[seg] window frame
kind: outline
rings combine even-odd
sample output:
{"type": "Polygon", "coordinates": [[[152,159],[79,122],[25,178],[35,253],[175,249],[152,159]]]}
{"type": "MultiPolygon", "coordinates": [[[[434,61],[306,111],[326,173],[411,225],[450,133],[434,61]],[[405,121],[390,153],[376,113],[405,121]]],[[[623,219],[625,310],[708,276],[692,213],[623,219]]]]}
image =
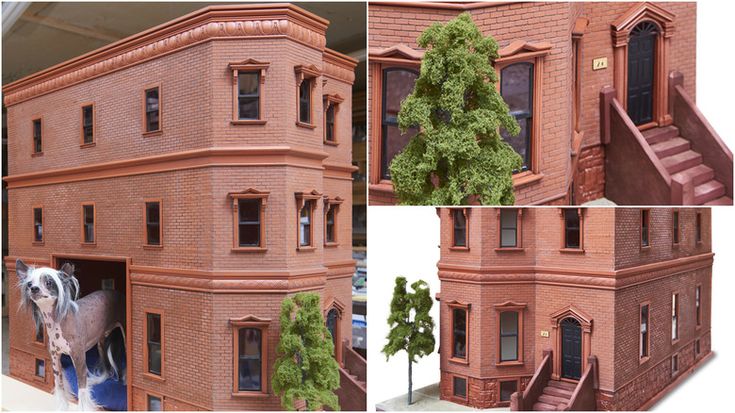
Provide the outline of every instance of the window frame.
{"type": "Polygon", "coordinates": [[[81,237],[80,241],[82,246],[96,246],[98,238],[98,235],[96,229],[97,218],[97,214],[96,203],[91,201],[86,202],[81,202],[81,237]],[[86,241],[85,232],[85,207],[90,206],[92,207],[93,215],[92,231],[93,235],[93,241],[90,242],[86,241]]]}
{"type": "Polygon", "coordinates": [[[158,249],[163,248],[164,244],[163,235],[163,203],[161,198],[151,198],[149,199],[144,199],[143,204],[143,247],[146,249],[158,249]],[[148,237],[148,203],[158,203],[159,219],[158,225],[159,239],[159,244],[150,244],[148,237]]]}
{"type": "Polygon", "coordinates": [[[34,357],[34,365],[33,379],[43,383],[47,383],[48,371],[47,367],[49,364],[47,359],[45,358],[34,357]],[[38,375],[38,370],[39,362],[43,364],[43,376],[38,375]]]}
{"type": "Polygon", "coordinates": [[[570,208],[566,207],[564,208],[560,208],[561,228],[561,243],[560,252],[565,253],[585,253],[584,244],[585,233],[584,230],[584,216],[585,208],[570,208]],[[575,248],[575,247],[567,247],[567,237],[566,214],[565,210],[576,210],[579,218],[579,246],[575,248]]]}
{"type": "Polygon", "coordinates": [[[340,107],[344,100],[339,94],[325,94],[323,97],[324,106],[323,121],[323,143],[329,145],[337,146],[340,143],[338,131],[339,124],[338,117],[340,107]],[[331,106],[333,108],[334,118],[332,129],[332,140],[328,139],[327,133],[328,129],[327,126],[328,122],[328,111],[331,106]]]}
{"type": "Polygon", "coordinates": [[[31,135],[32,139],[31,156],[33,157],[42,156],[44,152],[43,149],[43,138],[44,132],[43,117],[39,116],[31,119],[31,135]],[[40,151],[36,151],[36,123],[40,124],[39,125],[39,134],[38,139],[40,146],[40,151]]]}
{"type": "Polygon", "coordinates": [[[228,67],[232,74],[232,117],[230,123],[232,125],[265,125],[267,122],[264,116],[265,86],[266,76],[270,63],[260,61],[253,59],[247,59],[241,62],[235,62],[229,63],[228,67]],[[258,98],[258,119],[240,119],[239,114],[239,72],[257,72],[259,75],[258,98]]]}
{"type": "Polygon", "coordinates": [[[294,70],[296,77],[296,126],[311,129],[316,129],[316,123],[314,107],[314,97],[316,93],[317,83],[318,78],[321,77],[321,72],[315,65],[302,65],[294,66],[294,70]],[[301,100],[301,84],[306,81],[310,82],[309,95],[309,121],[305,122],[301,121],[301,110],[300,106],[301,100]]]}
{"type": "Polygon", "coordinates": [[[449,208],[450,215],[451,229],[451,239],[450,250],[455,251],[470,251],[470,226],[469,224],[471,208],[449,208]],[[465,245],[461,246],[456,244],[455,231],[455,222],[456,224],[455,213],[461,212],[465,219],[465,245]]]}
{"type": "Polygon", "coordinates": [[[650,222],[651,224],[650,214],[651,210],[647,208],[642,208],[644,209],[640,209],[639,217],[640,223],[639,227],[640,231],[639,236],[639,245],[641,250],[649,250],[651,247],[651,233],[650,222]],[[644,241],[644,234],[645,236],[645,244],[644,241]]]}
{"type": "Polygon", "coordinates": [[[702,325],[702,303],[703,299],[702,292],[702,285],[703,284],[699,283],[695,285],[695,325],[697,330],[701,329],[702,325]]]}
{"type": "MultiPolygon", "coordinates": [[[[530,59],[526,60],[520,60],[500,66],[497,70],[499,90],[501,97],[503,92],[502,75],[503,71],[511,67],[521,65],[530,65],[529,70],[529,93],[528,100],[530,107],[530,111],[521,112],[515,115],[512,112],[510,113],[516,120],[521,119],[530,120],[531,127],[527,128],[528,132],[528,136],[525,143],[527,146],[528,156],[528,165],[522,166],[520,170],[513,171],[515,174],[532,171],[532,164],[534,153],[533,143],[534,125],[536,121],[535,116],[534,100],[535,92],[535,59],[530,59]]],[[[525,158],[522,163],[526,163],[525,158]]]]}
{"type": "Polygon", "coordinates": [[[165,381],[165,345],[165,317],[163,309],[151,308],[144,308],[143,311],[144,320],[143,333],[143,376],[147,378],[159,381],[165,381]],[[150,371],[149,358],[149,350],[148,346],[149,342],[149,334],[148,315],[159,315],[161,356],[160,369],[160,375],[150,371]]]}
{"type": "Polygon", "coordinates": [[[270,319],[261,318],[253,315],[248,315],[241,318],[228,320],[232,331],[233,369],[232,378],[233,378],[231,395],[234,397],[260,397],[269,395],[268,388],[268,356],[269,350],[268,346],[269,338],[268,333],[271,321],[270,319]],[[239,390],[239,331],[244,328],[257,329],[261,331],[261,390],[239,390]]]}
{"type": "Polygon", "coordinates": [[[678,246],[681,242],[681,217],[679,209],[672,209],[672,246],[678,246]]]}
{"type": "Polygon", "coordinates": [[[680,365],[679,352],[672,354],[670,361],[671,374],[671,378],[677,376],[680,372],[680,365]]]}
{"type": "Polygon", "coordinates": [[[455,374],[451,374],[452,384],[451,399],[456,401],[465,402],[469,401],[469,393],[468,395],[469,388],[468,377],[463,375],[455,374]],[[464,393],[464,397],[456,394],[456,379],[464,380],[465,386],[464,393]]]}
{"type": "Polygon", "coordinates": [[[639,365],[644,363],[648,361],[651,357],[650,349],[651,339],[651,301],[646,301],[639,304],[639,328],[638,332],[639,340],[639,365]],[[643,338],[643,333],[642,329],[643,323],[643,309],[645,307],[647,308],[646,321],[646,340],[645,353],[644,355],[643,338]]]}
{"type": "Polygon", "coordinates": [[[155,83],[144,87],[142,97],[143,95],[142,115],[143,129],[142,136],[153,136],[162,134],[163,130],[163,93],[161,83],[155,83]],[[148,92],[155,89],[158,89],[158,129],[152,130],[148,130],[148,120],[147,99],[148,92]]]}
{"type": "Polygon", "coordinates": [[[261,191],[253,188],[249,188],[241,192],[233,192],[227,193],[231,203],[233,230],[232,243],[231,252],[263,252],[267,251],[267,241],[266,209],[269,191],[261,191]],[[260,211],[259,213],[260,231],[259,246],[240,246],[239,237],[239,201],[243,199],[260,199],[260,211]]]}
{"type": "Polygon", "coordinates": [[[521,387],[520,382],[520,377],[512,377],[508,378],[498,378],[497,381],[498,383],[497,388],[496,407],[505,407],[510,406],[512,395],[514,393],[511,393],[511,397],[507,400],[501,400],[501,389],[502,383],[515,383],[516,387],[515,393],[516,392],[520,391],[521,387]]]}
{"type": "Polygon", "coordinates": [[[680,295],[678,291],[676,291],[671,294],[671,302],[670,300],[671,308],[670,331],[671,343],[674,344],[678,342],[681,338],[680,329],[680,321],[681,316],[680,309],[680,295]]]}
{"type": "Polygon", "coordinates": [[[543,178],[540,169],[540,155],[542,151],[540,146],[542,131],[541,118],[543,114],[543,81],[545,56],[551,52],[551,43],[546,42],[531,44],[521,41],[515,41],[498,51],[499,56],[494,62],[494,67],[498,79],[496,85],[497,91],[501,93],[502,75],[502,70],[511,65],[519,63],[529,63],[533,64],[531,92],[532,118],[530,130],[530,152],[528,169],[514,174],[513,179],[514,187],[520,186],[535,182],[543,178]]]}
{"type": "Polygon", "coordinates": [[[32,214],[32,245],[39,246],[43,246],[45,243],[45,232],[46,228],[45,223],[45,216],[44,209],[42,204],[36,204],[31,206],[32,214]],[[39,240],[36,239],[36,219],[35,214],[36,210],[41,210],[41,239],[39,240]]]}
{"type": "Polygon", "coordinates": [[[81,105],[80,132],[80,148],[92,147],[96,145],[96,113],[95,106],[94,102],[86,102],[81,105]],[[91,129],[92,127],[92,140],[89,142],[85,142],[85,112],[84,114],[86,108],[91,108],[92,120],[91,129]]]}
{"type": "Polygon", "coordinates": [[[161,404],[161,410],[159,411],[165,411],[165,404],[164,406],[165,399],[163,395],[146,390],[144,393],[145,394],[146,406],[146,410],[148,411],[152,411],[154,410],[150,410],[150,398],[155,398],[160,400],[161,404]]]}
{"type": "Polygon", "coordinates": [[[455,301],[447,303],[449,311],[450,323],[450,350],[448,360],[451,362],[465,365],[469,365],[470,348],[469,348],[470,312],[471,305],[468,303],[462,303],[455,301]],[[455,333],[454,332],[454,310],[461,310],[465,312],[465,357],[463,358],[456,357],[454,354],[455,333]]]}
{"type": "Polygon", "coordinates": [[[502,252],[505,251],[522,251],[526,248],[523,247],[522,224],[523,208],[497,208],[497,243],[494,251],[502,252]],[[502,224],[502,212],[505,210],[516,210],[516,225],[515,229],[516,233],[516,245],[511,247],[511,246],[502,246],[502,233],[503,229],[502,224]]]}
{"type": "Polygon", "coordinates": [[[403,71],[410,72],[416,75],[417,81],[420,74],[420,64],[418,69],[412,66],[390,66],[382,69],[380,73],[381,79],[380,87],[381,87],[380,97],[381,101],[380,112],[380,129],[379,134],[380,138],[379,157],[381,163],[377,166],[379,179],[382,181],[392,182],[392,179],[388,178],[384,172],[384,166],[387,170],[392,159],[386,164],[384,165],[384,160],[386,145],[386,127],[391,126],[398,127],[398,122],[389,122],[386,117],[386,105],[387,92],[386,94],[387,77],[388,73],[395,71],[403,71]]]}
{"type": "Polygon", "coordinates": [[[340,245],[339,235],[338,237],[339,229],[339,225],[338,223],[340,206],[344,201],[340,196],[333,198],[324,197],[324,227],[323,242],[325,247],[335,247],[340,245]],[[333,241],[328,241],[328,214],[332,211],[334,211],[333,236],[333,241]]]}
{"type": "Polygon", "coordinates": [[[315,190],[308,192],[295,192],[296,204],[296,239],[297,251],[311,251],[316,249],[317,242],[314,238],[314,231],[317,206],[317,201],[322,198],[322,194],[315,190]],[[301,210],[308,205],[311,207],[309,228],[310,236],[310,243],[307,245],[301,245],[301,210]]]}
{"type": "Polygon", "coordinates": [[[496,354],[495,365],[498,367],[524,365],[524,314],[527,307],[527,303],[519,303],[511,301],[508,301],[494,306],[496,318],[496,354]],[[506,312],[517,312],[516,355],[516,360],[502,360],[502,340],[501,315],[506,312]]]}

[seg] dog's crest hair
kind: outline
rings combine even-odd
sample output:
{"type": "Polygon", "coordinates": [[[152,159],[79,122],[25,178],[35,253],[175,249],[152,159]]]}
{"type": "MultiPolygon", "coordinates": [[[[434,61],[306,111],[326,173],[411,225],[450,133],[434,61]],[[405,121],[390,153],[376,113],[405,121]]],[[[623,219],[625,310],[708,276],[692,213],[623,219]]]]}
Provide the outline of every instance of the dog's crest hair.
{"type": "Polygon", "coordinates": [[[36,268],[32,266],[27,266],[19,260],[16,264],[16,271],[23,271],[23,277],[19,277],[18,285],[21,292],[21,296],[19,305],[21,308],[27,306],[31,306],[37,334],[43,325],[42,315],[40,310],[36,303],[31,300],[28,290],[25,286],[29,275],[37,273],[40,280],[50,279],[54,282],[57,292],[55,307],[55,313],[57,322],[61,322],[70,310],[76,312],[78,309],[77,301],[79,297],[79,283],[73,273],[73,266],[69,266],[65,265],[62,269],[67,269],[68,273],[66,272],[45,267],[40,268],[36,268]]]}

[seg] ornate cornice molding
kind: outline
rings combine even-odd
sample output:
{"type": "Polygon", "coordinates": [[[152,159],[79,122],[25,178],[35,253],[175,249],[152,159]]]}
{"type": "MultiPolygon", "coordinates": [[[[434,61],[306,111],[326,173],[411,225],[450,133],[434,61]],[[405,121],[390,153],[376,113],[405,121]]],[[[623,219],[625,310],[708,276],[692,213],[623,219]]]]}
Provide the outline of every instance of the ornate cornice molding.
{"type": "Polygon", "coordinates": [[[325,49],[323,56],[323,67],[322,71],[324,76],[345,82],[351,85],[354,83],[355,77],[354,69],[357,65],[358,61],[350,57],[330,49],[325,49]]]}
{"type": "Polygon", "coordinates": [[[294,5],[286,4],[240,5],[211,6],[101,48],[6,85],[3,89],[5,105],[10,106],[31,98],[57,90],[176,51],[213,39],[264,37],[281,37],[288,38],[321,51],[325,50],[327,21],[294,5]]]}

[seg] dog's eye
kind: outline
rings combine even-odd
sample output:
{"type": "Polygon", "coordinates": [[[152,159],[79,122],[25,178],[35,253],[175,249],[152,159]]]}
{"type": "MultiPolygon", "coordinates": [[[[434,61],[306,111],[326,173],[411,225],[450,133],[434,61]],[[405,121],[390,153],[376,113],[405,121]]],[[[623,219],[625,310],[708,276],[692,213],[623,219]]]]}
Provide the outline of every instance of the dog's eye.
{"type": "Polygon", "coordinates": [[[27,284],[27,287],[31,288],[30,287],[32,286],[32,282],[28,281],[30,282],[27,282],[26,286],[27,284]]]}
{"type": "Polygon", "coordinates": [[[51,279],[47,279],[46,281],[46,285],[49,287],[53,286],[53,281],[51,279]]]}

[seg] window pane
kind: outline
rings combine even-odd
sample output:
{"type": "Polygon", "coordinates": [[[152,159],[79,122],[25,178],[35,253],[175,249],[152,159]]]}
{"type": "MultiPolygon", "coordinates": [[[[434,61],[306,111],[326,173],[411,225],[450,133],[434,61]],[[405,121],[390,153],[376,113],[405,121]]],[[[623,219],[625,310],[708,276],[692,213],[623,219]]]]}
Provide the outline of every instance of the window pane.
{"type": "Polygon", "coordinates": [[[146,90],[146,131],[154,131],[159,129],[159,92],[158,88],[146,90]]]}
{"type": "Polygon", "coordinates": [[[532,101],[531,97],[532,87],[532,74],[533,64],[529,63],[519,63],[510,65],[503,69],[501,73],[501,93],[503,98],[509,106],[511,112],[519,112],[532,113],[532,101]]]}
{"type": "Polygon", "coordinates": [[[45,360],[37,359],[36,358],[35,374],[36,376],[44,378],[45,376],[45,360]]]}
{"type": "Polygon", "coordinates": [[[403,136],[398,129],[397,124],[397,118],[401,103],[413,90],[417,77],[417,73],[408,70],[398,69],[389,69],[384,71],[383,86],[383,109],[382,120],[383,128],[382,132],[381,165],[381,176],[386,179],[390,179],[389,165],[392,160],[405,146],[409,141],[418,131],[415,127],[408,130],[403,136]]]}
{"type": "Polygon", "coordinates": [[[334,141],[334,133],[335,111],[334,104],[328,103],[328,107],[326,113],[326,140],[330,141],[334,141]]]}
{"type": "Polygon", "coordinates": [[[94,242],[94,207],[90,205],[86,205],[83,207],[84,219],[84,242],[94,242]]]}
{"type": "Polygon", "coordinates": [[[153,396],[148,395],[148,405],[147,410],[150,411],[162,411],[162,402],[160,398],[153,396]]]}
{"type": "Polygon", "coordinates": [[[261,330],[253,328],[241,328],[238,333],[238,390],[245,391],[257,391],[261,390],[261,363],[262,345],[261,330]]]}
{"type": "Polygon", "coordinates": [[[311,245],[311,220],[312,200],[304,202],[303,207],[300,212],[300,246],[307,246],[311,245]]]}
{"type": "Polygon", "coordinates": [[[453,215],[454,231],[454,246],[459,246],[463,247],[466,246],[466,218],[463,210],[454,209],[456,210],[452,210],[453,215]]]}
{"type": "Polygon", "coordinates": [[[147,202],[146,205],[146,217],[147,223],[152,224],[158,224],[160,221],[160,204],[157,202],[147,202]]]}
{"type": "Polygon", "coordinates": [[[514,311],[505,311],[500,314],[500,324],[501,334],[505,335],[508,334],[518,334],[518,313],[514,311]]]}
{"type": "Polygon", "coordinates": [[[501,247],[517,247],[517,215],[518,211],[514,209],[501,209],[501,247]]]}
{"type": "Polygon", "coordinates": [[[512,394],[517,391],[517,381],[505,381],[500,383],[500,401],[510,401],[512,394]]]}
{"type": "Polygon", "coordinates": [[[641,246],[649,246],[649,227],[648,210],[641,210],[641,246]]]}
{"type": "Polygon", "coordinates": [[[238,95],[257,95],[259,91],[259,78],[260,76],[258,72],[238,72],[238,95]]]}
{"type": "Polygon", "coordinates": [[[455,396],[463,398],[466,398],[466,379],[458,377],[454,377],[453,380],[453,388],[454,386],[453,392],[455,396]]]}
{"type": "Polygon", "coordinates": [[[239,111],[239,119],[259,119],[259,97],[238,97],[239,111]]]}
{"type": "Polygon", "coordinates": [[[453,342],[454,340],[452,356],[458,358],[466,358],[466,311],[462,309],[453,309],[453,342]]]}
{"type": "Polygon", "coordinates": [[[327,242],[335,242],[335,210],[333,206],[327,214],[326,226],[326,230],[327,242]]]}
{"type": "Polygon", "coordinates": [[[249,246],[260,246],[260,229],[259,225],[255,224],[239,224],[239,245],[244,247],[249,246]]]}
{"type": "Polygon", "coordinates": [[[42,212],[43,210],[37,207],[34,211],[34,241],[41,241],[43,238],[42,212]]]}
{"type": "Polygon", "coordinates": [[[578,211],[577,209],[565,209],[564,213],[565,217],[565,248],[580,248],[580,221],[578,211]]]}
{"type": "Polygon", "coordinates": [[[311,101],[310,97],[311,91],[311,79],[306,79],[302,81],[299,90],[299,118],[300,122],[305,123],[310,123],[311,117],[311,101]]]}
{"type": "Polygon", "coordinates": [[[517,352],[517,336],[508,336],[504,337],[501,337],[501,361],[506,361],[517,360],[518,357],[517,352]]]}
{"type": "Polygon", "coordinates": [[[42,152],[42,133],[41,120],[33,120],[33,132],[34,152],[37,153],[42,152]]]}
{"type": "Polygon", "coordinates": [[[530,135],[532,122],[532,118],[528,117],[529,118],[518,118],[516,119],[520,127],[520,133],[515,136],[510,135],[503,127],[500,131],[502,138],[513,148],[515,152],[519,154],[523,160],[522,170],[528,169],[530,154],[529,145],[530,147],[530,135]]]}
{"type": "Polygon", "coordinates": [[[261,199],[239,199],[238,203],[239,223],[252,222],[259,222],[260,218],[261,199]]]}
{"type": "Polygon", "coordinates": [[[161,343],[160,330],[160,314],[155,314],[147,313],[148,331],[148,341],[150,342],[161,343]]]}
{"type": "Polygon", "coordinates": [[[403,150],[413,136],[419,131],[415,128],[411,128],[407,130],[405,134],[401,134],[399,128],[393,125],[383,125],[383,136],[382,149],[383,151],[381,159],[382,163],[382,177],[386,179],[390,179],[390,173],[389,169],[390,163],[395,156],[403,150]]]}

